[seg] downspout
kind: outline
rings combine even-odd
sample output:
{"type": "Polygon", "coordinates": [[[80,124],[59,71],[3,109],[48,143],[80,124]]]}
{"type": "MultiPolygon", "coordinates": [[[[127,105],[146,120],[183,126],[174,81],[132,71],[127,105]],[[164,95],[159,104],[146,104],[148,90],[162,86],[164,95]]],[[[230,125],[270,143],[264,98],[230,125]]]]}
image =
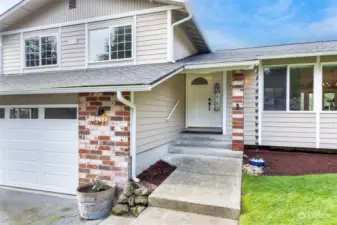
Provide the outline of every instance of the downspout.
{"type": "MultiPolygon", "coordinates": [[[[131,124],[130,141],[130,151],[132,160],[131,165],[131,172],[132,180],[135,182],[139,182],[139,180],[136,176],[136,154],[137,156],[136,149],[136,107],[133,102],[134,101],[131,102],[124,98],[121,91],[117,91],[117,100],[128,106],[131,110],[130,120],[131,124]]],[[[133,96],[133,92],[131,92],[132,97],[133,96]]]]}
{"type": "Polygon", "coordinates": [[[174,56],[174,28],[179,25],[192,19],[193,17],[193,15],[190,10],[187,10],[189,15],[185,18],[176,22],[171,25],[170,39],[171,47],[171,56],[170,56],[172,64],[173,63],[175,63],[174,56]]]}

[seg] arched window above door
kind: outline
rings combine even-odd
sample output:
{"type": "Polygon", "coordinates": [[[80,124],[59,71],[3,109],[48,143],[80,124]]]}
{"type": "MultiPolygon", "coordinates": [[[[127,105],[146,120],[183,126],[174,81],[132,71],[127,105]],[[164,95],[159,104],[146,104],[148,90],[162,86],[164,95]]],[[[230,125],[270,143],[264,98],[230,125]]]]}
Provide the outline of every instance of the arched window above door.
{"type": "Polygon", "coordinates": [[[195,79],[194,79],[191,84],[194,85],[208,85],[208,82],[205,78],[199,77],[195,79]]]}

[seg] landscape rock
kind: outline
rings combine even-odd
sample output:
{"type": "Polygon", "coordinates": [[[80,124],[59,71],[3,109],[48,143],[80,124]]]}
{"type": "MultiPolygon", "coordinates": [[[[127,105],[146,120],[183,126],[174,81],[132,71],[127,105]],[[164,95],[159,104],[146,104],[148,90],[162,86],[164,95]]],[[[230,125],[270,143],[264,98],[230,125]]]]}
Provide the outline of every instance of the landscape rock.
{"type": "Polygon", "coordinates": [[[133,195],[129,197],[128,202],[129,206],[131,207],[135,206],[135,200],[136,196],[134,195],[133,195]]]}
{"type": "Polygon", "coordinates": [[[136,195],[135,200],[136,205],[142,205],[146,206],[148,203],[148,197],[146,196],[137,196],[136,195]]]}
{"type": "Polygon", "coordinates": [[[135,191],[134,189],[134,194],[138,196],[147,196],[151,194],[151,190],[149,188],[143,187],[141,187],[137,189],[135,191]]]}
{"type": "Polygon", "coordinates": [[[129,211],[129,207],[126,205],[120,204],[118,204],[114,206],[112,210],[112,213],[116,215],[123,215],[124,213],[128,213],[129,211]]]}
{"type": "Polygon", "coordinates": [[[130,182],[125,185],[122,193],[127,197],[131,197],[129,196],[133,195],[134,189],[134,187],[132,183],[130,182]]]}
{"type": "Polygon", "coordinates": [[[263,168],[261,167],[254,166],[249,164],[245,164],[244,166],[243,164],[243,171],[252,176],[259,176],[263,174],[263,168]]]}
{"type": "Polygon", "coordinates": [[[131,213],[135,216],[137,217],[147,208],[144,206],[136,206],[131,208],[130,209],[131,213]]]}
{"type": "Polygon", "coordinates": [[[119,196],[117,200],[117,203],[120,204],[127,204],[128,202],[128,197],[122,192],[119,196]]]}

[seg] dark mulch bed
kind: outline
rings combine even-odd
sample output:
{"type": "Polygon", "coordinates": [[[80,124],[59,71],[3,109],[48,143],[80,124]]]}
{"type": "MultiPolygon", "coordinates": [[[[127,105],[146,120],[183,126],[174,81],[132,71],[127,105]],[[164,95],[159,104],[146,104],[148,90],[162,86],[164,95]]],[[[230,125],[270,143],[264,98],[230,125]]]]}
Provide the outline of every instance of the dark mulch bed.
{"type": "Polygon", "coordinates": [[[164,182],[167,177],[171,175],[171,173],[177,168],[174,166],[169,164],[164,161],[161,160],[159,161],[150,167],[146,170],[141,173],[138,177],[141,181],[146,183],[147,185],[152,187],[154,189],[164,182]]]}
{"type": "MultiPolygon", "coordinates": [[[[245,154],[250,158],[258,157],[262,157],[266,162],[266,166],[264,169],[264,175],[297,175],[316,174],[337,173],[337,154],[327,154],[313,153],[272,151],[262,150],[258,153],[253,150],[245,150],[245,154]]],[[[248,163],[248,159],[244,157],[244,163],[248,163]]]]}

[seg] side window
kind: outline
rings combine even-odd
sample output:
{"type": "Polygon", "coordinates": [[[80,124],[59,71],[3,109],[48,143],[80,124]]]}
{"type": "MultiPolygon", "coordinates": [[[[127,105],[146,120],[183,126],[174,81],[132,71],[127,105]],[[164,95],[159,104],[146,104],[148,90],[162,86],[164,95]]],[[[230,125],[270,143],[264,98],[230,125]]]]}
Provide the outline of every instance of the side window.
{"type": "Polygon", "coordinates": [[[45,108],[45,119],[77,119],[77,109],[75,108],[45,108]]]}
{"type": "Polygon", "coordinates": [[[25,40],[25,66],[28,67],[35,67],[42,66],[55,65],[58,63],[57,60],[57,36],[44,36],[46,37],[42,37],[30,38],[25,40]]]}
{"type": "Polygon", "coordinates": [[[287,81],[287,67],[277,67],[273,68],[264,68],[264,110],[267,111],[286,111],[286,106],[287,84],[286,79],[287,81]]]}
{"type": "Polygon", "coordinates": [[[0,119],[4,119],[5,117],[5,109],[4,108],[0,108],[0,119]]]}
{"type": "Polygon", "coordinates": [[[38,108],[11,108],[10,111],[10,119],[38,119],[38,108]]]}

